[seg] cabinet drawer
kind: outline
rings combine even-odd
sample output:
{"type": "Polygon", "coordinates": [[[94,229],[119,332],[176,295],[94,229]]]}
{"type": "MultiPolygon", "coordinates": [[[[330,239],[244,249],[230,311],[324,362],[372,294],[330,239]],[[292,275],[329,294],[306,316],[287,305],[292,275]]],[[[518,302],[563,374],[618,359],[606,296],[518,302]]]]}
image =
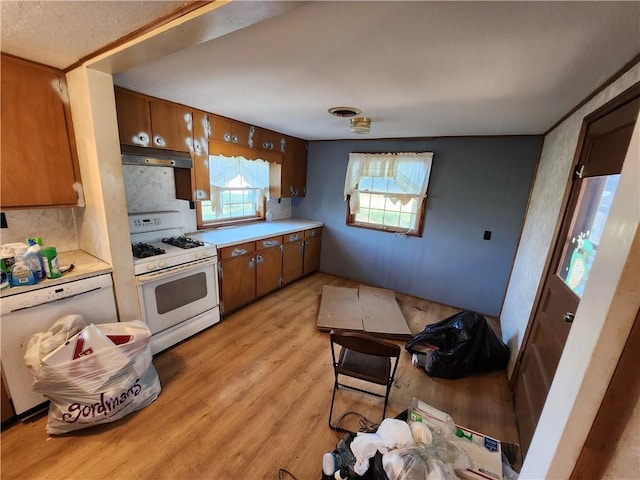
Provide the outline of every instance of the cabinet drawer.
{"type": "Polygon", "coordinates": [[[317,237],[321,236],[322,229],[323,228],[319,227],[318,228],[308,229],[310,230],[305,230],[304,234],[305,238],[310,238],[317,237]]]}
{"type": "Polygon", "coordinates": [[[218,255],[219,259],[223,260],[244,255],[251,253],[255,251],[255,242],[248,242],[246,243],[221,248],[218,255]]]}
{"type": "Polygon", "coordinates": [[[284,243],[289,243],[304,239],[304,232],[300,231],[301,232],[296,232],[284,235],[284,243]]]}
{"type": "Polygon", "coordinates": [[[275,236],[277,237],[272,237],[256,241],[256,250],[260,250],[264,249],[278,246],[282,244],[283,240],[283,236],[275,236]]]}

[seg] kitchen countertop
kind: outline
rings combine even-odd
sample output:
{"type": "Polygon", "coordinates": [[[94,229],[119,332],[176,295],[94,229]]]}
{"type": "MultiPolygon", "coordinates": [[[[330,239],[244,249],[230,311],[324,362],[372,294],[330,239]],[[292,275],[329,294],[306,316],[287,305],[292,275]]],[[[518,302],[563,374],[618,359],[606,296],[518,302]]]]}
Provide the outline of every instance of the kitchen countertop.
{"type": "Polygon", "coordinates": [[[214,245],[219,248],[246,242],[259,240],[264,238],[292,233],[303,230],[319,227],[323,225],[321,222],[297,219],[287,219],[270,222],[256,222],[248,224],[229,227],[222,227],[215,229],[191,233],[189,236],[214,245]]]}
{"type": "Polygon", "coordinates": [[[108,264],[82,250],[72,250],[74,251],[58,252],[59,266],[64,267],[73,264],[74,268],[72,271],[63,273],[61,277],[54,279],[44,279],[34,285],[13,287],[2,290],[0,296],[5,297],[43,288],[53,286],[102,274],[112,272],[112,267],[108,264]]]}

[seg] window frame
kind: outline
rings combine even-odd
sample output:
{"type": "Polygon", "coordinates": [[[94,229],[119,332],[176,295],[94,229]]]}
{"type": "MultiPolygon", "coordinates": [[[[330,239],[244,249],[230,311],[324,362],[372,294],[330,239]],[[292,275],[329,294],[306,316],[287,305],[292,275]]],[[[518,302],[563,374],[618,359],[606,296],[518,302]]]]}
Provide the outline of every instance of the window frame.
{"type": "MultiPolygon", "coordinates": [[[[242,157],[246,160],[262,160],[268,163],[282,164],[283,160],[282,152],[258,151],[243,145],[233,144],[210,139],[208,142],[208,156],[242,157]]],[[[204,222],[202,216],[202,201],[195,201],[196,213],[196,225],[198,230],[210,229],[220,227],[230,226],[258,221],[265,221],[266,217],[267,199],[265,196],[262,203],[262,210],[257,216],[235,217],[231,219],[204,222]]],[[[269,181],[269,190],[271,190],[271,178],[269,181]]]]}
{"type": "MultiPolygon", "coordinates": [[[[410,193],[407,195],[414,195],[418,203],[416,211],[416,223],[413,228],[398,227],[376,223],[360,221],[356,219],[357,214],[352,213],[351,208],[351,194],[347,193],[348,188],[346,184],[353,185],[351,182],[354,174],[350,169],[352,164],[348,164],[345,183],[346,216],[345,222],[348,227],[352,227],[416,237],[422,237],[423,235],[426,216],[427,204],[427,193],[432,168],[433,152],[398,152],[396,153],[390,153],[350,154],[350,163],[352,158],[351,155],[357,156],[361,155],[382,156],[395,156],[409,155],[414,156],[423,155],[428,163],[428,167],[425,178],[425,182],[422,186],[424,194],[419,202],[420,194],[414,194],[410,193]]],[[[394,191],[382,191],[360,190],[360,181],[350,191],[358,190],[360,196],[364,194],[384,196],[386,195],[393,196],[394,191]]],[[[374,176],[374,178],[395,178],[391,176],[374,176]]],[[[371,175],[367,176],[362,175],[359,179],[371,178],[371,175]]],[[[357,172],[357,160],[354,166],[357,172]]]]}
{"type": "Polygon", "coordinates": [[[417,218],[419,219],[417,227],[414,232],[408,232],[406,228],[395,227],[379,224],[364,222],[359,222],[355,220],[356,215],[351,213],[350,202],[350,195],[348,195],[346,203],[347,207],[346,220],[346,225],[350,227],[360,228],[384,232],[399,234],[403,234],[407,236],[422,237],[423,233],[426,214],[426,204],[427,198],[423,197],[422,201],[418,209],[417,218]]]}
{"type": "Polygon", "coordinates": [[[261,212],[257,215],[230,218],[226,220],[204,221],[202,215],[202,201],[195,202],[196,206],[196,211],[197,229],[200,230],[242,224],[255,221],[264,221],[266,212],[266,198],[263,197],[262,208],[261,212]]]}

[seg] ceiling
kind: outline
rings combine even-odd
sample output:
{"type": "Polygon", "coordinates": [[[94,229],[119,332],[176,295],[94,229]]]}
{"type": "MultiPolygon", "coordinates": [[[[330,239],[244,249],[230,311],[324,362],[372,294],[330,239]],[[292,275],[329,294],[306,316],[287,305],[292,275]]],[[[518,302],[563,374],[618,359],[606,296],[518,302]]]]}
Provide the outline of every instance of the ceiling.
{"type": "MultiPolygon", "coordinates": [[[[207,22],[186,22],[173,32],[187,41],[173,43],[181,48],[114,74],[114,84],[309,140],[325,139],[528,134],[542,134],[640,52],[640,2],[481,2],[375,1],[265,2],[235,1],[204,14],[207,22]],[[326,111],[333,106],[354,106],[373,119],[371,131],[367,136],[349,133],[348,119],[333,117],[326,111]]],[[[2,0],[2,51],[64,69],[95,50],[188,3],[168,1],[70,1],[18,2],[2,0]]]]}

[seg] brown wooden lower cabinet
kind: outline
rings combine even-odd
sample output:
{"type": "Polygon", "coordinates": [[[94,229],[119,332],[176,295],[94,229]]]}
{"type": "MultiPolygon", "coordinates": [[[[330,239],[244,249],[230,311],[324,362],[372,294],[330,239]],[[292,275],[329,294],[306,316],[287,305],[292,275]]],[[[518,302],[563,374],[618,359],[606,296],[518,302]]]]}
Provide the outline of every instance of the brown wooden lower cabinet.
{"type": "Polygon", "coordinates": [[[261,240],[256,243],[256,286],[257,298],[265,295],[279,288],[282,283],[282,269],[283,253],[281,248],[282,242],[282,236],[261,240]]]}
{"type": "Polygon", "coordinates": [[[252,301],[256,298],[255,270],[256,257],[255,259],[255,246],[254,242],[249,242],[244,244],[236,245],[219,249],[218,253],[219,263],[218,267],[220,290],[221,311],[224,313],[229,313],[252,301]]]}
{"type": "Polygon", "coordinates": [[[283,252],[283,286],[301,277],[303,270],[304,248],[304,231],[284,235],[283,252]]]}
{"type": "Polygon", "coordinates": [[[228,314],[255,300],[303,276],[318,270],[320,262],[321,227],[294,233],[226,247],[219,249],[219,276],[221,307],[221,314],[228,314]]]}
{"type": "Polygon", "coordinates": [[[321,228],[315,228],[305,231],[304,253],[303,270],[303,276],[318,270],[320,263],[321,239],[321,228]]]}

